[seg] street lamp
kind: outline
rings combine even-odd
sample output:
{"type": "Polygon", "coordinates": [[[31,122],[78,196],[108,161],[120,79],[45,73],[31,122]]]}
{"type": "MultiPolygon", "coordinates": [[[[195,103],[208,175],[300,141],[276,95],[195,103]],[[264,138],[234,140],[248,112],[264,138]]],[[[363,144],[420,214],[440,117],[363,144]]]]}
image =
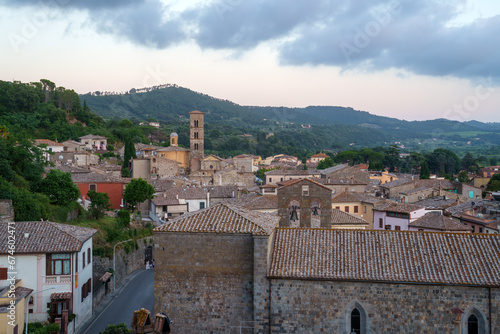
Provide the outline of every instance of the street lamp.
{"type": "MultiPolygon", "coordinates": [[[[28,302],[30,297],[32,294],[38,294],[38,293],[46,291],[55,289],[59,287],[60,286],[55,286],[50,288],[38,291],[32,291],[32,292],[28,294],[27,298],[28,302]]],[[[27,305],[26,305],[25,326],[25,333],[28,334],[28,309],[27,305]]]]}
{"type": "Polygon", "coordinates": [[[115,270],[116,259],[115,250],[117,245],[130,241],[132,241],[132,239],[129,239],[118,243],[114,245],[113,252],[113,289],[116,290],[116,268],[115,270]]]}

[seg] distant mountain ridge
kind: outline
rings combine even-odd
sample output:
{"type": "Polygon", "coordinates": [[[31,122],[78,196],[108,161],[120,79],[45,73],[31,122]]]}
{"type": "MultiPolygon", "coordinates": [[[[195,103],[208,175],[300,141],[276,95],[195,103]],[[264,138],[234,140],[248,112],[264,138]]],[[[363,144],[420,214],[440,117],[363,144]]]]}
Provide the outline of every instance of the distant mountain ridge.
{"type": "Polygon", "coordinates": [[[440,127],[453,128],[454,131],[500,131],[500,123],[485,123],[477,121],[460,122],[443,119],[438,119],[422,121],[409,121],[383,116],[374,115],[366,111],[356,110],[350,107],[332,106],[310,106],[303,108],[277,107],[242,106],[227,100],[215,98],[205,94],[195,92],[189,89],[172,84],[166,84],[152,87],[131,90],[123,93],[111,92],[93,92],[80,95],[81,99],[86,101],[89,106],[101,115],[108,118],[119,117],[135,117],[142,119],[149,117],[154,117],[160,120],[167,120],[174,115],[179,116],[195,109],[199,109],[211,115],[207,118],[223,116],[239,119],[251,119],[259,117],[285,122],[305,122],[309,124],[325,124],[325,121],[331,124],[347,124],[386,129],[397,129],[426,132],[431,128],[430,133],[435,129],[440,127]],[[248,116],[241,115],[240,112],[247,112],[248,116]]]}
{"type": "Polygon", "coordinates": [[[107,92],[107,93],[96,92],[79,95],[83,103],[84,99],[89,107],[102,116],[109,119],[136,118],[140,120],[153,118],[161,122],[178,122],[186,119],[189,112],[193,110],[204,111],[207,124],[229,125],[240,129],[244,132],[258,129],[270,132],[291,128],[301,130],[301,123],[314,127],[334,126],[337,135],[345,137],[343,142],[360,142],[357,138],[364,138],[363,143],[369,142],[368,137],[377,138],[375,145],[410,139],[417,143],[436,137],[453,142],[462,141],[466,143],[480,133],[488,140],[487,144],[500,145],[500,123],[484,123],[477,121],[460,122],[444,119],[438,119],[422,121],[409,121],[383,116],[374,115],[366,111],[359,111],[349,107],[333,106],[310,106],[303,108],[248,106],[239,105],[231,101],[212,97],[174,84],[170,84],[140,89],[132,89],[128,92],[122,93],[107,92]]]}

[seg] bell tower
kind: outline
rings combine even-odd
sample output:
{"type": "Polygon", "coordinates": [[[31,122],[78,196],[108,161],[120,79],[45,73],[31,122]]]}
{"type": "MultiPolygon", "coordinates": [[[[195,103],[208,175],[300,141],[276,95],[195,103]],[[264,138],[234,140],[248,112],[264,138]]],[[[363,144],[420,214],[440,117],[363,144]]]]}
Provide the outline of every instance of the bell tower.
{"type": "Polygon", "coordinates": [[[196,110],[190,112],[190,169],[191,173],[200,170],[201,166],[201,160],[204,156],[204,113],[200,111],[196,110]]]}
{"type": "Polygon", "coordinates": [[[179,146],[178,145],[178,134],[176,132],[172,132],[170,135],[170,146],[175,147],[179,146]]]}

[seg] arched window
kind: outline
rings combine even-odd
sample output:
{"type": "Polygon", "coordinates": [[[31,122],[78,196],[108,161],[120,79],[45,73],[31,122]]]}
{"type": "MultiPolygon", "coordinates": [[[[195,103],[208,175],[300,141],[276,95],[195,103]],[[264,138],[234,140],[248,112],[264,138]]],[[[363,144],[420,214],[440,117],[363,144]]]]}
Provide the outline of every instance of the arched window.
{"type": "Polygon", "coordinates": [[[369,327],[369,319],[365,310],[358,301],[352,301],[349,305],[346,310],[346,322],[345,324],[347,333],[366,334],[369,327]]]}
{"type": "Polygon", "coordinates": [[[468,334],[479,334],[478,319],[474,314],[472,314],[468,317],[467,324],[468,334]]]}
{"type": "Polygon", "coordinates": [[[472,307],[465,311],[465,312],[462,316],[462,334],[486,334],[488,331],[486,319],[485,315],[475,307],[472,307]]]}
{"type": "Polygon", "coordinates": [[[356,308],[354,308],[351,313],[351,328],[350,333],[362,334],[361,333],[361,316],[360,311],[356,308]]]}

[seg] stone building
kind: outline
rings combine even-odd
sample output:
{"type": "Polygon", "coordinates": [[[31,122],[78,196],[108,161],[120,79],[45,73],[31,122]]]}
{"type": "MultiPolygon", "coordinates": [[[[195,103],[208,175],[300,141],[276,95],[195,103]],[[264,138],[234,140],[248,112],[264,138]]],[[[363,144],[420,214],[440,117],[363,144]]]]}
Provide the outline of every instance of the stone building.
{"type": "Polygon", "coordinates": [[[204,156],[204,113],[200,111],[196,110],[190,112],[190,171],[191,173],[199,171],[201,168],[201,160],[204,156]]]}
{"type": "Polygon", "coordinates": [[[330,189],[309,179],[290,180],[285,186],[278,188],[278,212],[281,219],[280,224],[281,227],[330,227],[332,211],[331,196],[332,193],[330,189]]]}
{"type": "Polygon", "coordinates": [[[267,245],[271,234],[279,221],[278,217],[249,211],[224,204],[219,204],[208,209],[186,214],[154,229],[155,257],[156,262],[155,277],[155,310],[164,310],[175,325],[174,333],[227,333],[231,327],[240,326],[242,322],[248,321],[252,324],[255,312],[263,313],[268,305],[253,297],[257,291],[265,291],[267,285],[265,265],[267,254],[260,245],[267,245]]]}
{"type": "Polygon", "coordinates": [[[155,253],[157,265],[155,271],[155,311],[163,310],[175,324],[172,333],[337,333],[341,334],[412,333],[440,334],[445,333],[499,333],[500,327],[500,236],[483,234],[392,231],[347,230],[326,228],[278,228],[278,217],[220,204],[211,208],[188,214],[170,221],[154,230],[155,253]]]}

